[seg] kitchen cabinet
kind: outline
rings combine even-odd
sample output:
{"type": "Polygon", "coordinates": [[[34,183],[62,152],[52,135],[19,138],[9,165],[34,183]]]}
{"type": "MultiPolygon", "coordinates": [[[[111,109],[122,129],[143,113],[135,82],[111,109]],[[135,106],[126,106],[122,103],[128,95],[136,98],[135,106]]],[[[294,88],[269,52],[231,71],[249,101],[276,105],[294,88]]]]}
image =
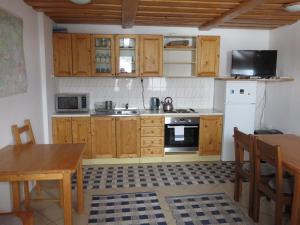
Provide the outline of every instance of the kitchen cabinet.
{"type": "Polygon", "coordinates": [[[91,121],[92,135],[92,152],[93,158],[112,158],[116,157],[116,122],[114,117],[92,117],[91,121]]]}
{"type": "Polygon", "coordinates": [[[86,144],[86,148],[84,152],[84,158],[90,158],[92,157],[91,146],[91,126],[90,117],[73,117],[72,120],[72,143],[84,143],[86,144]]]}
{"type": "Polygon", "coordinates": [[[54,117],[56,118],[52,118],[52,129],[53,143],[56,144],[65,144],[80,143],[84,143],[86,144],[86,148],[84,152],[84,158],[91,158],[91,142],[90,121],[90,117],[54,117]]]}
{"type": "Polygon", "coordinates": [[[197,40],[197,72],[198,76],[211,77],[213,77],[218,76],[219,72],[219,68],[220,48],[220,37],[218,36],[199,36],[197,40]]]}
{"type": "Polygon", "coordinates": [[[141,117],[141,156],[144,157],[160,157],[164,156],[164,117],[152,116],[153,117],[149,116],[150,117],[141,117]]]}
{"type": "Polygon", "coordinates": [[[115,53],[114,36],[112,35],[92,35],[91,39],[92,39],[91,45],[92,49],[92,76],[98,76],[102,77],[109,76],[114,76],[115,74],[115,53]]]}
{"type": "Polygon", "coordinates": [[[197,37],[189,36],[164,36],[164,67],[163,69],[165,77],[191,77],[197,75],[197,50],[196,46],[197,42],[197,37]],[[181,43],[174,44],[174,42],[180,42],[186,44],[179,44],[181,43]]]}
{"type": "Polygon", "coordinates": [[[122,77],[135,77],[139,75],[139,36],[137,35],[116,35],[115,39],[116,53],[116,75],[122,77]]]}
{"type": "Polygon", "coordinates": [[[117,117],[116,120],[116,137],[117,153],[117,157],[122,158],[127,157],[125,158],[132,157],[140,157],[140,117],[133,117],[129,116],[131,117],[117,117]]]}
{"type": "Polygon", "coordinates": [[[157,35],[141,35],[140,38],[140,75],[145,77],[150,76],[152,77],[157,76],[162,76],[163,72],[163,36],[157,35]]]}
{"type": "Polygon", "coordinates": [[[69,117],[55,117],[57,118],[52,118],[52,131],[53,143],[56,144],[68,144],[72,143],[72,119],[69,117]]]}
{"type": "Polygon", "coordinates": [[[199,155],[219,155],[221,151],[222,135],[223,121],[223,117],[221,116],[201,116],[200,119],[200,124],[199,145],[199,155]]]}
{"type": "Polygon", "coordinates": [[[55,76],[71,76],[72,74],[72,50],[71,39],[71,35],[66,33],[54,33],[53,36],[53,52],[54,68],[54,72],[55,76]]]}
{"type": "Polygon", "coordinates": [[[91,76],[91,35],[89,34],[72,34],[72,75],[75,76],[91,76]]]}

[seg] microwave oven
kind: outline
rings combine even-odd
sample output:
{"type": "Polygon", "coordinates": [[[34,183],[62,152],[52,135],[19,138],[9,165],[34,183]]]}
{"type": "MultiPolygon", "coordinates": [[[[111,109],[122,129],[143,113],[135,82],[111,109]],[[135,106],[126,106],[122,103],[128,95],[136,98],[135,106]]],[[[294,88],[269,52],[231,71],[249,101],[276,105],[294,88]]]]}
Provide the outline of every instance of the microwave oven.
{"type": "Polygon", "coordinates": [[[55,109],[57,113],[76,112],[88,112],[89,110],[89,94],[85,93],[74,94],[66,93],[60,93],[55,95],[55,109]]]}

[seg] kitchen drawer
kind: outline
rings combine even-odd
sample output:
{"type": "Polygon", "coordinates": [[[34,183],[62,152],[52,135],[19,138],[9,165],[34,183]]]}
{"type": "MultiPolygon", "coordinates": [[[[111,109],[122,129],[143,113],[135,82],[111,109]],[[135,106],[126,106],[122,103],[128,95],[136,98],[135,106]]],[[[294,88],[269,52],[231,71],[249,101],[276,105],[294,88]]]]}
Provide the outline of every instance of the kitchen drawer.
{"type": "Polygon", "coordinates": [[[144,147],[159,147],[164,146],[164,138],[162,137],[142,137],[141,142],[141,146],[144,147]]]}
{"type": "Polygon", "coordinates": [[[142,117],[141,120],[141,126],[144,127],[142,126],[146,127],[146,126],[148,127],[155,126],[159,127],[164,125],[164,117],[160,117],[155,116],[151,117],[142,117]]]}
{"type": "Polygon", "coordinates": [[[163,127],[142,127],[141,130],[141,135],[144,137],[160,137],[164,136],[164,131],[163,127]]]}
{"type": "Polygon", "coordinates": [[[162,147],[144,147],[146,148],[142,148],[142,153],[141,151],[142,156],[151,157],[155,157],[153,156],[160,157],[164,156],[164,148],[162,147]]]}

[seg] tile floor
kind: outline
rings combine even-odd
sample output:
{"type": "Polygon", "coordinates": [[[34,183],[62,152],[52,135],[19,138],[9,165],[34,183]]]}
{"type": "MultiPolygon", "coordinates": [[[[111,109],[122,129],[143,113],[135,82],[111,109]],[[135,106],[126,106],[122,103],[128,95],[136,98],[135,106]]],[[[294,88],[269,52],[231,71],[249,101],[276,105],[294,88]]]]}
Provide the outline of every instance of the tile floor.
{"type": "MultiPolygon", "coordinates": [[[[167,196],[193,195],[197,194],[212,193],[217,193],[224,192],[233,199],[234,185],[233,183],[225,183],[223,184],[195,184],[186,186],[184,185],[179,186],[149,187],[116,188],[95,190],[87,190],[84,195],[85,199],[85,210],[83,214],[77,214],[75,209],[73,209],[73,221],[74,225],[86,225],[88,221],[91,197],[92,195],[99,194],[103,195],[108,194],[122,193],[141,192],[156,192],[161,206],[167,222],[170,225],[174,225],[176,224],[165,198],[167,196]]],[[[45,202],[32,202],[32,207],[35,212],[35,217],[36,225],[63,225],[63,211],[57,203],[45,202]]],[[[265,225],[274,225],[274,220],[273,216],[274,212],[274,205],[263,198],[262,197],[261,205],[260,224],[265,225]]],[[[247,215],[248,195],[248,188],[246,182],[243,187],[243,193],[239,204],[247,215]]],[[[56,195],[55,190],[47,190],[47,193],[44,192],[39,195],[56,195]]],[[[75,193],[73,190],[74,208],[76,201],[75,193]]],[[[46,185],[54,186],[53,182],[46,185]]],[[[289,224],[285,220],[285,224],[289,224]]]]}

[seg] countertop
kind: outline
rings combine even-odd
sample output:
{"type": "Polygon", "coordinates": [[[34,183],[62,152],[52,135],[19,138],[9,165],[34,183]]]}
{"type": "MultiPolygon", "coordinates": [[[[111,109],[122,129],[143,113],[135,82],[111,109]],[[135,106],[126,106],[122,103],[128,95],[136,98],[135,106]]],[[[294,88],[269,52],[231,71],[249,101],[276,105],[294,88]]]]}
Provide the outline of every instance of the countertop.
{"type": "Polygon", "coordinates": [[[219,111],[212,109],[195,109],[196,112],[194,113],[167,113],[162,110],[156,111],[155,111],[140,109],[140,114],[134,115],[98,115],[93,112],[93,111],[85,113],[55,113],[51,116],[54,117],[80,117],[99,116],[111,116],[115,117],[124,116],[172,116],[189,117],[193,117],[207,115],[223,115],[223,113],[219,111]]]}

